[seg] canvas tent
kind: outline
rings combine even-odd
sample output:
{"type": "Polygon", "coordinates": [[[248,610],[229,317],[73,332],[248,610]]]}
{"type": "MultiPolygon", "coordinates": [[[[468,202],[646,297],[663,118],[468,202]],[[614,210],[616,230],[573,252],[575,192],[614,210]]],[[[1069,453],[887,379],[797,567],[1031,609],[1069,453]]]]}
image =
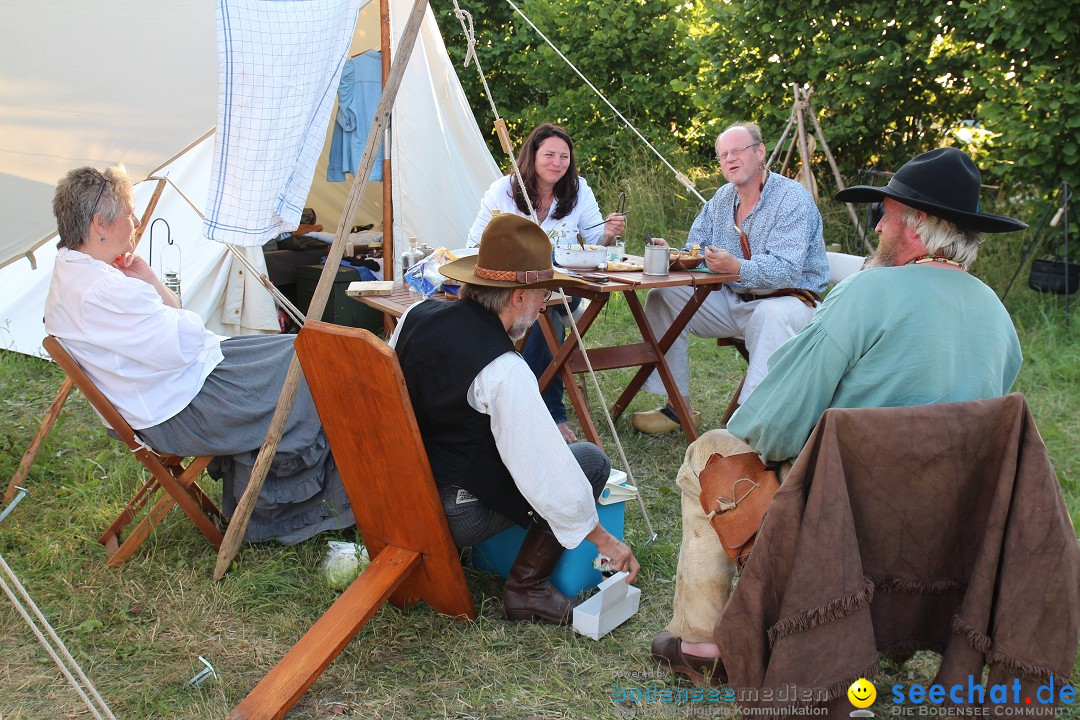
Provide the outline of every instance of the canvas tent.
{"type": "MultiPolygon", "coordinates": [[[[184,306],[198,312],[212,329],[223,334],[265,331],[277,327],[268,293],[251,281],[238,285],[227,281],[238,272],[224,247],[202,237],[201,219],[188,202],[201,209],[207,198],[216,111],[217,75],[213,1],[195,0],[148,4],[122,0],[85,4],[47,2],[29,4],[0,0],[4,40],[0,45],[0,214],[7,229],[0,237],[0,348],[38,355],[44,330],[41,320],[55,249],[51,200],[54,183],[71,167],[124,162],[134,180],[153,174],[170,178],[154,214],[167,220],[170,236],[181,247],[184,306]],[[37,266],[34,270],[27,254],[32,252],[37,266]]],[[[413,235],[433,245],[461,246],[484,190],[499,172],[476,125],[429,8],[398,95],[389,138],[395,245],[400,250],[413,235]]],[[[324,150],[308,202],[328,231],[334,230],[352,182],[326,183],[324,150]]],[[[379,2],[369,1],[362,7],[350,53],[379,47],[379,2]]],[[[373,182],[353,223],[381,222],[382,184],[373,182]]],[[[391,43],[396,46],[412,1],[388,0],[391,43]]],[[[136,185],[136,212],[144,210],[156,183],[136,185]]],[[[153,266],[166,238],[164,222],[153,225],[153,266]]],[[[140,243],[140,254],[150,254],[150,230],[140,243]]]]}

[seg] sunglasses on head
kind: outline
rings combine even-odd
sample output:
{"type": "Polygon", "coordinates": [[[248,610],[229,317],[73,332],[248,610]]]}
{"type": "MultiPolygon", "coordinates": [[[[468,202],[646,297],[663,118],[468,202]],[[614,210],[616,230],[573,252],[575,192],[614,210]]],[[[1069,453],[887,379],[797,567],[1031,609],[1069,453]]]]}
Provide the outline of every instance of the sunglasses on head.
{"type": "Polygon", "coordinates": [[[109,179],[99,172],[97,173],[101,179],[102,183],[93,205],[90,214],[92,219],[105,189],[110,182],[109,179]]]}

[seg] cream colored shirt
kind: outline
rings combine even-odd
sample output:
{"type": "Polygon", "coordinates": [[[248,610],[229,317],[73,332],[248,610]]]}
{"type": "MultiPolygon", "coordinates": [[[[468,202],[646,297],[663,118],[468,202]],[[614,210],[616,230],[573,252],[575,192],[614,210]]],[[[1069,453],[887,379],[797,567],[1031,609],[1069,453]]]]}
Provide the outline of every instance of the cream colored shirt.
{"type": "MultiPolygon", "coordinates": [[[[534,510],[547,521],[556,537],[565,548],[573,549],[595,528],[599,521],[590,485],[551,417],[540,395],[535,376],[520,355],[515,352],[507,352],[492,361],[477,376],[469,387],[467,401],[474,410],[490,416],[492,432],[501,458],[513,478],[518,489],[534,510]]],[[[407,309],[390,339],[390,346],[395,347],[399,330],[403,325],[407,309]]]]}
{"type": "Polygon", "coordinates": [[[222,359],[220,337],[205,329],[201,319],[195,312],[167,307],[152,286],[82,252],[61,247],[58,252],[45,308],[45,329],[58,339],[134,430],[151,427],[169,419],[185,408],[200,390],[206,378],[222,359]]]}

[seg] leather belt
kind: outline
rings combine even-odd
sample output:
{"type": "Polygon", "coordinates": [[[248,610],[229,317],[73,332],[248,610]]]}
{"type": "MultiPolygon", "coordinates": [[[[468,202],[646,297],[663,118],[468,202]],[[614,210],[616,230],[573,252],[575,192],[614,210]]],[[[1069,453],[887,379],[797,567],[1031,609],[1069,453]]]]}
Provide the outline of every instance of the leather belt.
{"type": "Polygon", "coordinates": [[[767,294],[759,294],[747,292],[736,293],[737,297],[746,302],[777,297],[790,296],[796,297],[808,307],[813,309],[822,300],[821,296],[814,292],[806,289],[798,288],[785,288],[778,289],[767,294]]]}

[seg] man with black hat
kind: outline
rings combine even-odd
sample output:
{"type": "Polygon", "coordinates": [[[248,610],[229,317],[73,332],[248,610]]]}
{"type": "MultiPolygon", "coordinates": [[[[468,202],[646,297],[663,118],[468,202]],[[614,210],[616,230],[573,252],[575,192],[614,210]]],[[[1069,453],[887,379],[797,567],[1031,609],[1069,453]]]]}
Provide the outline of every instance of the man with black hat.
{"type": "MultiPolygon", "coordinates": [[[[771,356],[768,374],[732,417],[726,429],[708,432],[689,447],[686,459],[754,452],[766,463],[781,463],[781,479],[827,407],[890,407],[959,402],[1007,395],[1022,364],[1020,345],[1009,314],[991,289],[968,273],[984,234],[1025,229],[1024,222],[979,212],[980,172],[969,157],[953,147],[924,153],[905,164],[884,187],[857,186],[836,193],[835,201],[860,203],[884,201],[884,215],[876,228],[880,244],[863,269],[832,289],[812,321],[771,356]]],[[[733,567],[701,509],[696,474],[680,470],[679,485],[683,495],[683,539],[676,585],[673,621],[653,641],[653,658],[670,669],[698,679],[720,674],[712,631],[727,599],[733,567]]]]}
{"type": "Polygon", "coordinates": [[[601,450],[591,443],[566,444],[540,396],[535,376],[513,346],[535,322],[552,288],[571,288],[582,283],[552,269],[550,239],[535,223],[510,213],[494,217],[483,233],[479,253],[441,266],[441,274],[462,283],[458,301],[427,300],[407,309],[389,343],[396,350],[453,537],[459,548],[474,545],[516,523],[528,530],[504,586],[504,606],[508,620],[541,619],[561,624],[568,622],[575,602],[563,595],[548,581],[564,548],[575,548],[584,539],[593,542],[615,570],[629,572],[633,582],[640,567],[631,550],[600,525],[594,502],[608,479],[611,464],[601,450]]]}

